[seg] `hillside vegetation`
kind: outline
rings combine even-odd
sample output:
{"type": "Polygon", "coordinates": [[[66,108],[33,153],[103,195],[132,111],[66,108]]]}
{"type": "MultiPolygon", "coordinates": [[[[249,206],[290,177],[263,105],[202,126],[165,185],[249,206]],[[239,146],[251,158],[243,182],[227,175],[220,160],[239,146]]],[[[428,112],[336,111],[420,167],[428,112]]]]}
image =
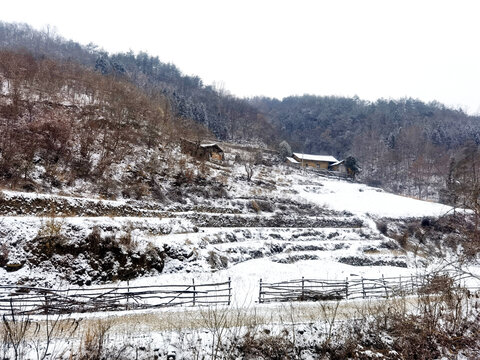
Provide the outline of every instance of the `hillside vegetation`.
{"type": "Polygon", "coordinates": [[[94,44],[85,46],[64,39],[49,29],[38,31],[24,24],[0,23],[0,48],[27,51],[36,59],[49,59],[78,63],[104,77],[116,79],[133,85],[152,100],[169,116],[176,119],[191,120],[200,126],[208,129],[217,139],[240,142],[264,143],[275,148],[283,140],[287,140],[295,152],[333,155],[341,159],[352,154],[359,161],[362,171],[359,179],[398,193],[426,199],[448,201],[441,194],[445,188],[449,173],[456,163],[464,159],[464,146],[480,145],[480,122],[478,116],[469,116],[461,110],[450,109],[437,102],[426,103],[416,99],[381,100],[370,102],[356,98],[305,95],[288,97],[282,100],[265,98],[241,99],[231,95],[226,90],[209,85],[205,85],[199,77],[184,75],[174,64],[164,63],[158,58],[145,53],[136,54],[132,52],[109,54],[94,44]]]}
{"type": "Polygon", "coordinates": [[[427,103],[414,99],[387,100],[381,99],[374,102],[364,101],[358,98],[326,97],[306,95],[285,98],[281,101],[267,98],[252,98],[251,103],[260,109],[291,143],[292,148],[298,152],[326,154],[331,154],[341,159],[351,154],[357,158],[362,168],[361,179],[375,186],[380,186],[395,192],[423,198],[439,200],[439,190],[444,189],[451,162],[462,160],[464,150],[467,145],[478,147],[480,143],[480,117],[467,115],[461,110],[450,109],[436,102],[427,103]]]}
{"type": "MultiPolygon", "coordinates": [[[[140,162],[159,161],[158,156],[164,153],[163,149],[178,141],[180,136],[208,136],[208,131],[191,120],[175,116],[170,109],[168,99],[162,94],[146,94],[129,82],[112,76],[104,76],[75,63],[35,58],[31,54],[0,50],[0,181],[6,186],[28,190],[57,191],[66,186],[73,187],[82,181],[97,187],[88,190],[108,197],[122,186],[124,191],[131,183],[140,186],[143,192],[159,192],[152,174],[141,184],[131,179],[120,182],[124,176],[135,177],[131,172],[113,174],[114,169],[122,163],[126,167],[125,158],[132,157],[134,163],[140,162]]],[[[161,167],[150,164],[143,167],[144,171],[159,171],[161,167]]]]}
{"type": "Polygon", "coordinates": [[[112,76],[129,81],[147,94],[160,94],[168,99],[171,111],[176,117],[191,119],[200,124],[207,127],[214,135],[223,140],[245,140],[249,141],[260,140],[264,142],[273,144],[277,142],[277,130],[267,122],[264,115],[246,101],[231,95],[223,89],[218,89],[212,86],[206,86],[198,76],[191,76],[185,75],[173,64],[161,62],[158,57],[154,57],[144,53],[135,54],[131,52],[114,54],[110,55],[93,44],[85,46],[64,39],[53,32],[46,31],[42,32],[36,30],[25,24],[10,24],[0,22],[0,48],[16,50],[23,49],[31,53],[38,58],[46,57],[55,59],[73,61],[83,65],[105,76],[112,76]]]}

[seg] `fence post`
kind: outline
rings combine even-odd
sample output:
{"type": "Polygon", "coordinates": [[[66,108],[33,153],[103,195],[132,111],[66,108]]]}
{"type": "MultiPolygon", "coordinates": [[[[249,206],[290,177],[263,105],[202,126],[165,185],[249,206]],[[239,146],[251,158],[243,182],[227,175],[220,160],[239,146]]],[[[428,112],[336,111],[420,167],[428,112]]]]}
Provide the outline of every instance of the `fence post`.
{"type": "Polygon", "coordinates": [[[264,302],[262,300],[262,279],[260,279],[259,284],[259,298],[258,302],[260,303],[264,302]]]}
{"type": "Polygon", "coordinates": [[[230,306],[231,302],[231,279],[229,276],[228,281],[228,289],[229,287],[228,294],[228,306],[230,306]]]}
{"type": "MultiPolygon", "coordinates": [[[[47,293],[44,294],[45,300],[45,313],[47,317],[47,323],[48,323],[49,307],[50,305],[47,293]]],[[[13,315],[13,310],[12,312],[12,317],[13,315]]],[[[13,318],[12,320],[14,320],[13,318]]]]}
{"type": "Polygon", "coordinates": [[[361,279],[362,287],[363,299],[367,298],[366,297],[366,293],[365,290],[364,279],[362,275],[361,279]]]}
{"type": "Polygon", "coordinates": [[[197,305],[196,304],[196,290],[194,278],[192,278],[193,290],[193,306],[197,305]]]}
{"type": "Polygon", "coordinates": [[[382,279],[385,291],[386,296],[387,300],[389,297],[386,284],[385,279],[383,273],[382,275],[382,279]]]}
{"type": "Polygon", "coordinates": [[[301,294],[301,300],[304,300],[304,278],[302,275],[302,281],[301,285],[302,283],[301,294]]]}
{"type": "Polygon", "coordinates": [[[346,298],[347,300],[349,295],[348,290],[348,277],[346,277],[345,284],[345,290],[346,298]]]}
{"type": "Polygon", "coordinates": [[[127,280],[127,293],[126,306],[126,310],[129,310],[129,295],[130,297],[129,292],[130,294],[129,287],[129,280],[127,280]]]}

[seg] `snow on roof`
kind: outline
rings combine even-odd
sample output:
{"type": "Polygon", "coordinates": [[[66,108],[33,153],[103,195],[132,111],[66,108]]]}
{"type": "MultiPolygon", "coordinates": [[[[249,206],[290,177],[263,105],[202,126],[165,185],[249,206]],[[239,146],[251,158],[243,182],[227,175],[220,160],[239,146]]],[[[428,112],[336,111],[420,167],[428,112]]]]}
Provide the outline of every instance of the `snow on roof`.
{"type": "Polygon", "coordinates": [[[342,160],[338,161],[330,165],[333,166],[339,165],[343,163],[344,163],[345,160],[342,160]]]}
{"type": "Polygon", "coordinates": [[[286,160],[291,163],[295,164],[299,164],[299,162],[293,158],[291,157],[286,157],[286,160]]]}
{"type": "Polygon", "coordinates": [[[322,161],[335,163],[339,161],[338,160],[332,156],[324,155],[300,154],[302,153],[293,153],[294,156],[302,160],[317,161],[322,161]]]}
{"type": "Polygon", "coordinates": [[[218,144],[214,143],[209,143],[211,144],[201,144],[200,147],[205,149],[208,148],[215,148],[222,152],[223,152],[223,151],[218,144]]]}

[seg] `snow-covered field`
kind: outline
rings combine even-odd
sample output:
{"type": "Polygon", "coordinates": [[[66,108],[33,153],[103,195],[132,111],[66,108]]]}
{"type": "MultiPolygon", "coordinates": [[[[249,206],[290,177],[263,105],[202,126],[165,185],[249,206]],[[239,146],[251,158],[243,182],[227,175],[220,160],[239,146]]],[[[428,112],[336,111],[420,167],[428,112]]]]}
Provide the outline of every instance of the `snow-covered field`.
{"type": "Polygon", "coordinates": [[[422,217],[429,216],[436,217],[444,215],[450,211],[451,207],[446,205],[414,199],[385,192],[381,189],[373,188],[363,184],[348,183],[341,181],[330,179],[324,179],[320,186],[297,185],[293,187],[299,192],[299,196],[305,199],[338,211],[349,211],[356,214],[363,215],[370,215],[378,217],[389,217],[393,218],[412,217],[422,217]]]}
{"type": "MultiPolygon", "coordinates": [[[[250,219],[248,226],[203,226],[196,212],[171,212],[168,218],[148,217],[63,217],[52,220],[60,223],[62,235],[70,239],[85,237],[95,227],[100,228],[103,236],[107,235],[120,236],[127,231],[140,246],[151,244],[160,248],[167,246],[174,252],[192,255],[166,258],[164,271],[160,274],[142,277],[130,282],[135,285],[146,284],[190,283],[192,278],[202,282],[223,281],[231,276],[235,304],[253,304],[258,293],[258,280],[270,282],[299,278],[342,279],[352,276],[376,277],[405,275],[425,271],[429,265],[428,259],[418,259],[398,247],[393,240],[380,233],[374,221],[380,218],[438,217],[450,211],[448,206],[390,194],[376,188],[343,180],[320,177],[314,173],[274,166],[274,171],[260,171],[256,178],[276,184],[274,189],[265,189],[252,183],[235,181],[236,175],[241,176],[242,168],[236,167],[229,181],[229,193],[232,198],[255,199],[266,199],[273,204],[293,200],[300,203],[316,205],[306,214],[286,213],[286,217],[296,217],[313,221],[320,219],[335,219],[339,225],[334,227],[288,226],[262,226],[260,220],[273,217],[283,211],[276,209],[272,212],[254,212],[240,206],[240,214],[203,214],[204,217],[250,219]],[[368,259],[366,266],[354,266],[357,258],[368,259]],[[350,227],[348,222],[353,219],[361,223],[360,227],[350,227]],[[217,258],[223,258],[223,264],[214,263],[217,258]],[[316,209],[335,212],[319,213],[316,209]]],[[[5,216],[0,218],[2,243],[24,244],[34,239],[40,228],[50,221],[48,217],[22,216],[5,216]]],[[[46,276],[52,281],[63,278],[56,273],[37,274],[41,270],[27,265],[17,271],[7,273],[5,269],[0,269],[1,282],[14,283],[20,279],[46,276]]],[[[49,197],[44,194],[24,194],[5,191],[3,198],[24,196],[27,202],[33,199],[49,197]]],[[[17,246],[11,249],[9,262],[19,263],[25,260],[22,248],[17,246]]],[[[74,202],[102,202],[105,200],[59,197],[74,202]]],[[[105,202],[110,205],[125,205],[123,200],[105,202]]]]}
{"type": "MultiPolygon", "coordinates": [[[[139,252],[150,247],[162,249],[166,254],[163,272],[153,271],[128,282],[130,286],[181,284],[221,282],[230,278],[232,286],[232,303],[229,311],[242,311],[244,319],[250,319],[250,311],[270,324],[287,321],[309,321],[318,315],[318,304],[312,303],[291,305],[281,304],[258,304],[259,281],[275,282],[302,278],[339,280],[360,278],[405,277],[445,268],[454,258],[452,254],[445,258],[432,257],[401,248],[395,240],[378,231],[378,221],[386,222],[388,227],[398,226],[389,223],[390,219],[400,222],[412,218],[436,218],[451,211],[450,207],[387,193],[379,189],[348,181],[322,177],[312,173],[280,166],[258,169],[251,183],[243,179],[243,167],[238,166],[231,168],[227,184],[229,200],[188,199],[187,204],[179,207],[170,204],[161,215],[151,206],[139,216],[35,216],[35,211],[44,215],[46,209],[32,209],[33,213],[8,215],[0,217],[0,236],[2,249],[8,248],[8,264],[24,264],[18,270],[7,272],[6,267],[0,268],[0,283],[5,284],[37,284],[54,288],[67,287],[72,278],[55,267],[56,256],[38,266],[29,263],[28,244],[34,242],[45,229],[52,228],[70,243],[81,242],[96,228],[103,237],[109,236],[118,239],[127,234],[139,252]],[[205,208],[203,212],[193,210],[193,205],[205,208]],[[255,209],[254,201],[263,206],[264,210],[255,209]]],[[[170,308],[165,309],[141,311],[133,315],[127,312],[102,314],[76,315],[85,318],[109,318],[116,322],[115,329],[118,335],[127,327],[136,344],[142,344],[143,333],[149,332],[148,342],[155,338],[162,350],[158,354],[164,354],[164,346],[173,345],[178,348],[193,348],[195,344],[187,344],[188,331],[173,330],[175,326],[208,327],[207,318],[213,315],[203,308],[170,308]],[[170,323],[170,330],[159,329],[154,320],[170,323]],[[174,326],[175,318],[190,319],[187,326],[183,320],[174,326]]],[[[125,208],[141,211],[141,203],[128,204],[123,200],[116,201],[4,191],[0,200],[24,198],[25,203],[35,203],[35,199],[45,199],[76,207],[101,203],[100,209],[125,208]]],[[[197,331],[190,331],[192,341],[201,342],[205,352],[211,344],[212,329],[205,329],[204,335],[197,331]]],[[[73,258],[77,268],[87,264],[85,258],[73,258]]],[[[93,279],[89,274],[91,270],[82,273],[82,283],[93,279]]],[[[115,281],[112,285],[125,286],[126,281],[115,281]]],[[[468,269],[478,274],[478,268],[474,266],[468,269]]],[[[353,301],[347,301],[344,306],[348,309],[353,301]]],[[[112,286],[110,282],[96,286],[112,286]]],[[[151,345],[144,345],[152,352],[151,345]]]]}

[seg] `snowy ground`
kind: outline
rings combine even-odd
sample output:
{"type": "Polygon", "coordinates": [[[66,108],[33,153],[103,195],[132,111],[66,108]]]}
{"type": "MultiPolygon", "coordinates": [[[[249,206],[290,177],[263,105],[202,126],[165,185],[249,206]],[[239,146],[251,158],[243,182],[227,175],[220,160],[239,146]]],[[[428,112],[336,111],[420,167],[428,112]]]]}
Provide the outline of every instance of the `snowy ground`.
{"type": "MultiPolygon", "coordinates": [[[[225,281],[230,277],[232,284],[232,304],[229,311],[242,311],[244,319],[248,319],[251,312],[268,324],[319,320],[319,306],[316,302],[292,305],[282,304],[258,304],[259,280],[274,282],[301,278],[328,279],[345,279],[408,276],[439,269],[453,259],[428,258],[400,248],[396,241],[383,235],[377,228],[376,221],[383,218],[404,219],[442,216],[451,210],[448,206],[390,194],[378,189],[347,181],[320,177],[314,174],[284,167],[260,168],[254,176],[252,184],[242,179],[243,168],[238,166],[231,169],[227,183],[230,200],[203,200],[210,208],[201,213],[185,206],[176,208],[170,205],[160,217],[157,211],[145,211],[143,216],[73,216],[57,217],[22,215],[0,217],[0,242],[9,248],[9,262],[23,262],[25,255],[23,246],[34,239],[45,225],[52,221],[61,224],[61,235],[73,241],[89,234],[95,226],[101,230],[102,236],[112,235],[118,238],[128,232],[141,249],[151,245],[161,249],[170,248],[163,272],[148,275],[129,281],[130,286],[180,284],[225,281]],[[253,211],[250,205],[252,201],[269,201],[274,211],[253,211]],[[295,209],[304,209],[297,213],[295,209]]],[[[208,353],[212,335],[207,323],[208,309],[170,308],[157,310],[140,311],[134,314],[119,313],[76,315],[85,318],[107,317],[117,322],[115,334],[127,333],[137,344],[154,339],[158,344],[158,351],[146,345],[149,350],[163,356],[166,346],[173,344],[179,348],[191,348],[196,344],[208,353]],[[205,328],[204,332],[179,330],[182,326],[205,328]],[[189,335],[193,344],[186,344],[189,335]],[[149,333],[148,340],[142,333],[149,333]]],[[[2,284],[20,282],[31,278],[55,287],[68,286],[68,280],[53,269],[46,270],[26,265],[19,270],[10,272],[0,268],[0,280],[2,284]]],[[[39,198],[56,198],[43,194],[27,194],[4,191],[3,198],[24,197],[26,203],[39,198]]],[[[56,197],[76,207],[105,201],[100,199],[56,197]]],[[[121,201],[107,201],[108,209],[129,205],[121,201]]],[[[346,301],[341,317],[348,318],[346,312],[354,302],[346,301]]],[[[471,272],[480,273],[477,267],[470,267],[471,272]]],[[[136,210],[142,206],[134,203],[136,210]]],[[[127,283],[115,282],[120,286],[127,283]]]]}
{"type": "MultiPolygon", "coordinates": [[[[72,238],[86,235],[95,227],[100,227],[103,234],[112,234],[118,236],[128,231],[142,247],[149,243],[159,247],[169,246],[180,253],[194,254],[187,258],[167,258],[163,273],[130,281],[134,285],[147,284],[190,283],[193,277],[200,282],[223,281],[231,277],[235,303],[252,305],[257,297],[259,280],[270,282],[299,278],[342,279],[354,276],[374,277],[406,275],[425,271],[429,261],[417,258],[399,248],[392,239],[387,238],[378,231],[374,220],[383,217],[393,218],[432,217],[440,216],[451,210],[448,206],[390,194],[379,189],[360,184],[317,176],[313,173],[281,167],[274,167],[272,171],[260,170],[255,179],[274,184],[274,188],[265,189],[252,183],[235,181],[242,175],[242,167],[235,167],[230,177],[229,192],[233,198],[254,199],[259,198],[268,199],[274,204],[278,202],[292,200],[302,203],[311,203],[322,209],[330,209],[337,212],[327,215],[313,212],[301,217],[312,221],[327,217],[338,222],[338,227],[270,227],[250,225],[246,227],[194,226],[199,213],[191,212],[171,212],[168,218],[148,217],[64,217],[54,220],[61,223],[63,235],[72,238]],[[342,225],[342,221],[350,221],[354,218],[362,224],[360,228],[342,225]],[[357,258],[366,259],[376,266],[354,266],[357,258]],[[214,256],[226,259],[222,265],[212,263],[214,256]]],[[[3,243],[21,244],[34,238],[40,228],[49,220],[45,217],[5,216],[1,218],[3,243]]],[[[270,218],[279,212],[249,212],[241,207],[241,214],[201,214],[206,217],[250,219],[254,223],[265,218],[270,218]]],[[[36,275],[37,269],[26,266],[18,271],[9,273],[0,268],[0,278],[11,283],[18,279],[36,275]]],[[[37,198],[46,198],[45,194],[24,194],[4,191],[4,197],[23,196],[27,202],[37,198]]],[[[12,249],[10,256],[13,263],[22,261],[21,249],[12,249]]],[[[68,202],[102,202],[104,200],[60,197],[68,202]]],[[[123,206],[125,201],[105,201],[109,206],[123,206]]],[[[56,274],[43,274],[48,277],[56,274]]]]}
{"type": "Polygon", "coordinates": [[[343,181],[329,179],[325,179],[321,182],[321,186],[296,185],[294,187],[302,198],[320,205],[324,205],[330,208],[338,211],[342,211],[346,210],[359,215],[365,215],[369,214],[378,217],[389,217],[393,218],[430,216],[435,217],[441,216],[447,213],[451,210],[450,206],[415,199],[388,193],[380,189],[367,186],[363,184],[347,183],[343,181]]]}

